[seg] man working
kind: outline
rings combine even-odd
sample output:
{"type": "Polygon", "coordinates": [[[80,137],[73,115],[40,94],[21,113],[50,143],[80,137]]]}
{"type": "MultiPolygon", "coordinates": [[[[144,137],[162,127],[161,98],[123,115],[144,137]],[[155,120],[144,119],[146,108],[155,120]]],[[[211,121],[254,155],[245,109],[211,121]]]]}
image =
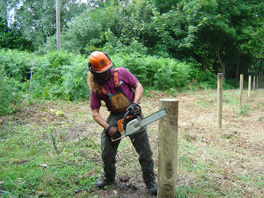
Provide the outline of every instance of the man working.
{"type": "MultiPolygon", "coordinates": [[[[136,108],[136,104],[139,104],[143,94],[143,87],[136,77],[123,67],[112,69],[113,64],[110,58],[104,52],[95,51],[89,55],[89,64],[88,85],[90,89],[90,106],[93,118],[98,124],[104,128],[104,129],[101,135],[101,155],[103,163],[104,176],[102,180],[98,181],[95,185],[100,189],[104,188],[107,185],[112,185],[115,181],[116,169],[115,167],[117,150],[120,140],[112,142],[110,137],[119,137],[119,133],[117,130],[117,121],[123,118],[127,110],[130,109],[136,108]],[[110,113],[110,114],[106,121],[100,114],[101,101],[104,101],[110,113]]],[[[139,162],[141,166],[144,181],[148,190],[151,195],[157,195],[157,190],[153,168],[152,152],[150,146],[146,129],[145,129],[140,132],[129,136],[132,143],[139,156],[139,162]]]]}

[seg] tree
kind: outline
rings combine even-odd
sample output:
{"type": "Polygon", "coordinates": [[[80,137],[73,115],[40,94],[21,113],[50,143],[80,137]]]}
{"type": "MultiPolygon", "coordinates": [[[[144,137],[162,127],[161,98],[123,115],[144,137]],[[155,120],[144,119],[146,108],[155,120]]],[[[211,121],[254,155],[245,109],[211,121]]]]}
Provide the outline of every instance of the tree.
{"type": "MultiPolygon", "coordinates": [[[[42,0],[38,1],[30,0],[25,0],[21,6],[15,9],[15,22],[13,26],[21,31],[24,37],[31,41],[37,47],[42,45],[46,42],[47,38],[55,34],[56,32],[56,25],[55,0],[42,0]]],[[[80,5],[76,4],[74,0],[61,0],[61,14],[60,12],[61,19],[61,28],[66,27],[67,22],[73,18],[87,8],[87,5],[83,4],[80,5]]]]}
{"type": "Polygon", "coordinates": [[[165,13],[171,10],[173,6],[176,6],[179,2],[180,4],[181,0],[153,0],[154,3],[156,8],[159,9],[157,10],[161,12],[159,13],[165,13]]]}
{"type": "Polygon", "coordinates": [[[7,26],[6,21],[0,17],[0,47],[3,48],[16,49],[20,50],[24,50],[33,51],[33,48],[32,43],[23,38],[22,37],[21,33],[17,30],[15,29],[11,29],[7,26]]]}

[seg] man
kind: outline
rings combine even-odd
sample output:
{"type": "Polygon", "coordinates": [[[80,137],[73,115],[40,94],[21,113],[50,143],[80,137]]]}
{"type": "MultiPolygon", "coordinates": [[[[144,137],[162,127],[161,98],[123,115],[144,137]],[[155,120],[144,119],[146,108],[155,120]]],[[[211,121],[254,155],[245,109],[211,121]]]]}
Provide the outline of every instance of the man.
{"type": "MultiPolygon", "coordinates": [[[[112,69],[113,64],[110,58],[104,52],[94,51],[89,55],[89,66],[88,83],[90,90],[90,106],[93,118],[98,124],[104,128],[104,129],[101,135],[101,155],[103,163],[104,176],[102,180],[98,181],[95,185],[100,189],[104,188],[107,185],[112,185],[115,181],[116,169],[115,167],[117,150],[120,140],[112,142],[111,137],[120,137],[120,134],[117,130],[117,121],[123,118],[127,110],[135,108],[139,104],[143,94],[143,87],[136,77],[123,67],[112,69]],[[106,121],[100,114],[101,101],[104,101],[110,113],[110,114],[106,121]]],[[[131,141],[139,156],[139,163],[140,161],[144,181],[148,190],[151,195],[157,195],[157,190],[153,168],[152,152],[150,146],[148,138],[147,131],[144,129],[138,133],[129,136],[131,141]]]]}

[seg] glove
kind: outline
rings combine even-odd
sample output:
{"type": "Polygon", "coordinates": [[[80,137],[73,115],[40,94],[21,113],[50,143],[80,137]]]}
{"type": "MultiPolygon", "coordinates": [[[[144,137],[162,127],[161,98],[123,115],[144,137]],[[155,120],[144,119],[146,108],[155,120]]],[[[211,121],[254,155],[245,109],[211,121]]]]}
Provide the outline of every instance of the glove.
{"type": "Polygon", "coordinates": [[[134,103],[130,103],[132,104],[126,109],[126,112],[133,112],[141,109],[141,108],[138,104],[134,103]]]}
{"type": "Polygon", "coordinates": [[[116,131],[113,135],[113,137],[112,135],[113,139],[117,139],[117,138],[121,137],[121,133],[117,130],[116,131]]]}
{"type": "Polygon", "coordinates": [[[115,139],[119,138],[120,136],[121,138],[121,133],[114,127],[110,125],[109,125],[107,129],[106,128],[105,133],[111,136],[115,139]]]}

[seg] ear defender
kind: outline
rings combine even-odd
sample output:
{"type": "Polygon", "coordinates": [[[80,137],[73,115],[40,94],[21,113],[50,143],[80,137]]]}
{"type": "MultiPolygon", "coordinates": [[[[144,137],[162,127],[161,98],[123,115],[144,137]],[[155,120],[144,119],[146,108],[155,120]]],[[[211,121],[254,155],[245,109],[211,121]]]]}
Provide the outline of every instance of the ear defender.
{"type": "Polygon", "coordinates": [[[89,61],[88,63],[88,68],[90,72],[94,75],[96,74],[95,70],[91,63],[89,61]]]}

